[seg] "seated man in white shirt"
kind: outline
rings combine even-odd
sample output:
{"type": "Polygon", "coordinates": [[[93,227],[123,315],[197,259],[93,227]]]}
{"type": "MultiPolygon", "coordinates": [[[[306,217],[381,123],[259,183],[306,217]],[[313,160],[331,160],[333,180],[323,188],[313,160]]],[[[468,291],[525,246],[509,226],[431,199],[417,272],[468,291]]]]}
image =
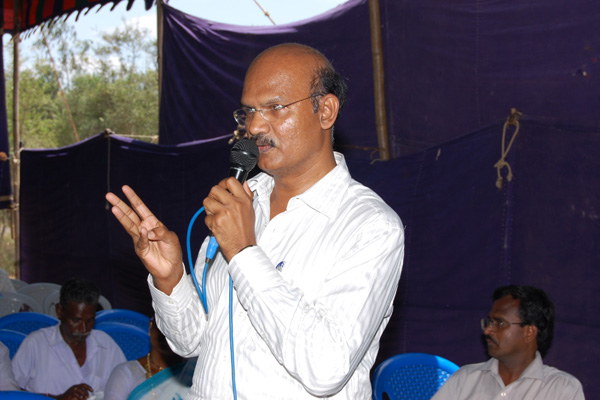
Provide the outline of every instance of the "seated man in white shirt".
{"type": "Polygon", "coordinates": [[[27,391],[44,394],[60,400],[87,399],[91,392],[103,392],[109,376],[115,366],[126,361],[123,352],[110,336],[104,332],[93,329],[100,292],[97,287],[87,280],[79,279],[71,279],[61,286],[60,301],[56,306],[57,317],[61,321],[58,325],[37,330],[27,336],[12,360],[14,375],[21,388],[27,391]]]}
{"type": "Polygon", "coordinates": [[[487,345],[488,353],[492,358],[484,363],[466,365],[457,370],[431,400],[474,400],[501,399],[536,400],[583,400],[584,396],[581,384],[575,377],[567,373],[543,364],[542,357],[551,346],[554,324],[554,306],[551,300],[543,290],[530,286],[509,285],[496,289],[493,295],[494,302],[487,318],[481,320],[487,345]]]}

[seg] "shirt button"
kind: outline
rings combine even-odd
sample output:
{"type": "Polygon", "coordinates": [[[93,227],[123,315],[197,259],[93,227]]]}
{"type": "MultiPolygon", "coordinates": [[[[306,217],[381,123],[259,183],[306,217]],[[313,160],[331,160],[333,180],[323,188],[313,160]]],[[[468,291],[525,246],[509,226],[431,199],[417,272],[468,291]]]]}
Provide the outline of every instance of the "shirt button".
{"type": "Polygon", "coordinates": [[[507,393],[506,392],[502,392],[501,395],[501,397],[506,397],[507,393]]]}

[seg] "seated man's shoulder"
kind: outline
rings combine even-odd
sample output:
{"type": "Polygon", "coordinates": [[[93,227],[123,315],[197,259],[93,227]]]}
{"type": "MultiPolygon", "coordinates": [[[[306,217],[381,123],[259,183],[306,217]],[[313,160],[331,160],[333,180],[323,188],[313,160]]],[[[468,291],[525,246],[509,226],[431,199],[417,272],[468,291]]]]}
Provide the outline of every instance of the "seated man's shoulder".
{"type": "Polygon", "coordinates": [[[562,389],[571,392],[576,392],[582,388],[580,381],[574,376],[569,373],[550,366],[544,365],[544,380],[546,385],[552,386],[556,386],[557,390],[562,389]]]}
{"type": "Polygon", "coordinates": [[[465,377],[474,374],[478,374],[487,371],[491,371],[490,361],[484,362],[469,364],[464,365],[454,372],[452,376],[456,376],[456,378],[463,376],[465,377]]]}
{"type": "Polygon", "coordinates": [[[38,329],[27,334],[27,335],[23,342],[29,342],[50,341],[50,339],[54,333],[56,328],[57,327],[53,326],[38,329]]]}
{"type": "Polygon", "coordinates": [[[92,338],[98,342],[102,344],[111,344],[117,345],[117,344],[111,335],[101,330],[96,329],[92,329],[90,336],[92,338]]]}

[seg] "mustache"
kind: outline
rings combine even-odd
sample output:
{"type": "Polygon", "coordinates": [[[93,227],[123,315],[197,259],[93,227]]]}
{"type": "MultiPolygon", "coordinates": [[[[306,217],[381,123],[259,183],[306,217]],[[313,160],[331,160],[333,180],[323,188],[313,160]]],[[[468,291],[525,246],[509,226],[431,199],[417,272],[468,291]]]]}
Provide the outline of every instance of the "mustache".
{"type": "Polygon", "coordinates": [[[484,336],[486,340],[486,341],[490,341],[496,345],[498,345],[498,343],[492,338],[488,335],[484,335],[484,336]]]}
{"type": "Polygon", "coordinates": [[[91,333],[92,332],[87,332],[85,333],[72,333],[72,336],[79,339],[87,338],[91,333]]]}
{"type": "Polygon", "coordinates": [[[267,146],[276,147],[274,141],[270,138],[264,134],[258,134],[253,136],[252,136],[251,140],[255,141],[256,145],[259,146],[267,146]]]}

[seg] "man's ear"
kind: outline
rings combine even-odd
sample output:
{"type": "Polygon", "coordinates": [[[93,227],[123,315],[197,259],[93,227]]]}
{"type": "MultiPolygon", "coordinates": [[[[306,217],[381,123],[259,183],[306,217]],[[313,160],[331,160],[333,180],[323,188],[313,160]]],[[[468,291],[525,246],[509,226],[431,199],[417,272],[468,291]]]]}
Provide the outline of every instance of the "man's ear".
{"type": "Polygon", "coordinates": [[[537,339],[538,329],[535,325],[528,325],[524,326],[524,338],[526,343],[530,343],[535,342],[537,343],[537,339]]]}
{"type": "Polygon", "coordinates": [[[337,118],[340,104],[339,100],[336,95],[330,94],[326,94],[321,98],[319,110],[321,127],[324,130],[330,129],[334,124],[337,118]]]}
{"type": "Polygon", "coordinates": [[[60,319],[62,315],[62,305],[60,303],[56,303],[58,304],[55,304],[55,309],[57,318],[60,319]]]}

